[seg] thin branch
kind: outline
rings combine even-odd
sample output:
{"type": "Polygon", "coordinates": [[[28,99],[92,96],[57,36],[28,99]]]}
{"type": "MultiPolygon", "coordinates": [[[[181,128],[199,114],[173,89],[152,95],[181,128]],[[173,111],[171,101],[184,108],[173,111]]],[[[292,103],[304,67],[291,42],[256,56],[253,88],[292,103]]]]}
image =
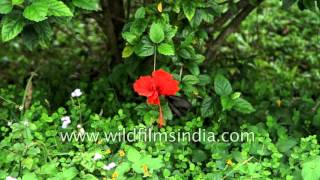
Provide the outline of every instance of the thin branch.
{"type": "Polygon", "coordinates": [[[258,0],[256,4],[257,5],[253,5],[249,4],[241,10],[238,14],[222,31],[218,36],[217,38],[210,42],[209,43],[209,49],[207,54],[207,58],[210,59],[215,56],[217,51],[218,47],[220,47],[224,41],[226,37],[237,30],[243,20],[263,1],[264,0],[258,0]]]}
{"type": "Polygon", "coordinates": [[[230,19],[246,6],[247,6],[249,2],[246,0],[243,0],[239,1],[236,5],[236,11],[235,13],[234,9],[230,8],[217,19],[214,22],[213,27],[213,31],[215,31],[221,27],[230,19]]]}

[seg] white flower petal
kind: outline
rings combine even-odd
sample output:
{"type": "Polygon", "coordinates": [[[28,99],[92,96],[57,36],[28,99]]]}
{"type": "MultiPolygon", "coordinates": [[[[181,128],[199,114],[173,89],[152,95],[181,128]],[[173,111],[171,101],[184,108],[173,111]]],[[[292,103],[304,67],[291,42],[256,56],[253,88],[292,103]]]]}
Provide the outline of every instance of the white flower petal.
{"type": "Polygon", "coordinates": [[[93,158],[94,162],[95,161],[102,159],[102,155],[98,153],[95,153],[94,157],[93,158]]]}
{"type": "Polygon", "coordinates": [[[16,180],[18,179],[10,176],[8,176],[7,175],[6,180],[16,180]]]}

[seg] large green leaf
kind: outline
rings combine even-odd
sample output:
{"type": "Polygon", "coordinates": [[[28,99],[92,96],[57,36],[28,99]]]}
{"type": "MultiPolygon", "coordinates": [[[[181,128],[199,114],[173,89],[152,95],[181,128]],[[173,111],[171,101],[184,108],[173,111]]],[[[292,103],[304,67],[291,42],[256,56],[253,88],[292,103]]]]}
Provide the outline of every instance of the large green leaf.
{"type": "Polygon", "coordinates": [[[164,39],[164,35],[163,26],[162,28],[161,24],[157,23],[153,23],[151,26],[149,34],[149,36],[152,42],[157,43],[159,43],[163,41],[164,39]]]}
{"type": "Polygon", "coordinates": [[[217,75],[216,76],[214,82],[214,88],[216,93],[221,96],[227,96],[231,94],[232,92],[232,87],[230,83],[223,75],[219,74],[217,75]]]}
{"type": "Polygon", "coordinates": [[[67,5],[65,4],[61,1],[55,0],[51,0],[49,5],[48,14],[49,16],[53,15],[51,16],[56,16],[60,17],[61,16],[65,17],[69,16],[73,16],[73,14],[67,5]]]}
{"type": "Polygon", "coordinates": [[[87,10],[98,10],[99,8],[99,0],[72,0],[72,3],[77,7],[87,10]]]}
{"type": "Polygon", "coordinates": [[[41,0],[42,1],[36,1],[30,5],[25,8],[23,14],[24,17],[30,20],[38,22],[43,21],[43,20],[47,19],[48,11],[49,7],[49,3],[46,2],[41,0]]]}
{"type": "Polygon", "coordinates": [[[161,54],[166,55],[170,56],[168,55],[173,55],[175,54],[175,50],[173,45],[171,44],[165,43],[163,43],[158,46],[158,52],[161,54]]]}
{"type": "Polygon", "coordinates": [[[25,24],[24,19],[20,16],[5,16],[2,22],[2,31],[1,29],[2,40],[5,42],[10,40],[14,38],[19,34],[21,33],[25,24]]]}
{"type": "Polygon", "coordinates": [[[320,156],[317,156],[311,160],[308,161],[302,164],[302,171],[301,173],[304,180],[319,180],[320,178],[320,168],[319,164],[320,160],[320,156]]]}
{"type": "Polygon", "coordinates": [[[7,14],[12,11],[13,6],[12,5],[11,0],[0,0],[0,14],[7,14]]]}

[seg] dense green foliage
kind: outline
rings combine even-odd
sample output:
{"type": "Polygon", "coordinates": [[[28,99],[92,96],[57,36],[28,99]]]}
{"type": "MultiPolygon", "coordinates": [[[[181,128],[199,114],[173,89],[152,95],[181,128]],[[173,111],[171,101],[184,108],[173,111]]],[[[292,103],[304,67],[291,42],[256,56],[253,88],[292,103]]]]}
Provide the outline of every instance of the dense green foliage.
{"type": "Polygon", "coordinates": [[[188,0],[148,2],[138,2],[124,1],[129,8],[125,12],[123,28],[117,33],[118,26],[114,22],[115,38],[110,36],[110,29],[101,20],[105,7],[97,0],[74,0],[70,1],[50,0],[0,0],[1,38],[3,42],[0,47],[0,180],[10,176],[23,179],[168,179],[293,179],[320,180],[320,146],[319,142],[320,116],[320,43],[320,32],[319,1],[291,0],[252,1],[247,7],[257,7],[242,23],[237,32],[223,38],[223,43],[219,42],[219,37],[229,25],[214,27],[215,23],[226,11],[235,12],[239,1],[194,1],[188,0]],[[105,132],[132,131],[138,128],[152,128],[157,132],[195,132],[200,128],[219,134],[226,132],[252,132],[256,135],[254,141],[231,142],[188,141],[172,142],[159,141],[153,142],[106,141],[102,138],[96,141],[80,141],[64,142],[60,137],[60,132],[105,132]],[[149,74],[154,68],[167,70],[181,83],[178,95],[191,101],[192,108],[181,117],[172,113],[166,100],[161,100],[166,124],[162,129],[156,127],[159,114],[156,106],[149,105],[133,91],[132,85],[139,76],[149,74]],[[71,92],[78,87],[84,93],[79,97],[71,97],[71,92]],[[63,128],[61,118],[69,116],[71,121],[67,128],[63,128]],[[115,161],[116,167],[106,171],[105,165],[115,161]],[[119,63],[117,53],[122,57],[119,63]],[[97,157],[97,153],[102,155],[101,159],[97,157]],[[218,44],[218,48],[211,48],[218,44]]]}

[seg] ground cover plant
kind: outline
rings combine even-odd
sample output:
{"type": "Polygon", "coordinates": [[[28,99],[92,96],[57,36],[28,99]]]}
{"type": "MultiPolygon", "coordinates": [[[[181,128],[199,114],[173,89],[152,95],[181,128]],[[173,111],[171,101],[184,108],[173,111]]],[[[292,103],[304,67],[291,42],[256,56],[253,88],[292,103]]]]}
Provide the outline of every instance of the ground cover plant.
{"type": "Polygon", "coordinates": [[[224,179],[259,179],[320,180],[320,148],[319,139],[320,117],[320,18],[319,13],[320,1],[314,0],[116,0],[0,0],[0,168],[0,179],[15,180],[68,179],[170,179],[174,180],[193,179],[201,180],[224,179]],[[181,138],[180,133],[192,134],[181,138]],[[159,134],[154,138],[148,133],[159,134]]]}

